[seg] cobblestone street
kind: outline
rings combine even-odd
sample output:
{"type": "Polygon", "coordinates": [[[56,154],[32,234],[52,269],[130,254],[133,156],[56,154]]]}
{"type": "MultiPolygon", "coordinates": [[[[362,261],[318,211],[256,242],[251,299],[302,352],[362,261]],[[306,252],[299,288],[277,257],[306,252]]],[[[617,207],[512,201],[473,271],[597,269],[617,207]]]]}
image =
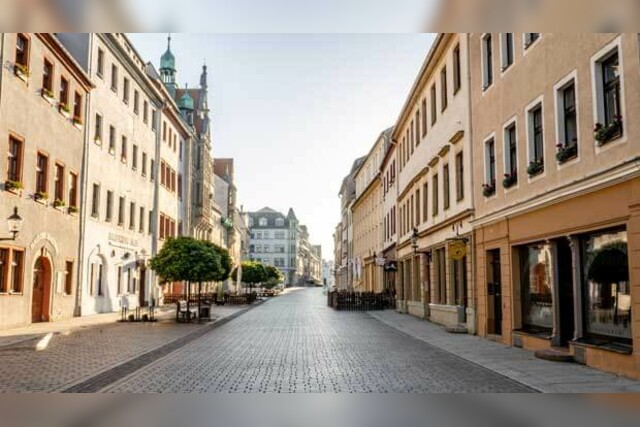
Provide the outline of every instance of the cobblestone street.
{"type": "Polygon", "coordinates": [[[326,306],[326,301],[319,289],[305,289],[291,292],[254,309],[105,389],[114,392],[404,392],[525,392],[531,390],[512,380],[450,354],[392,328],[364,313],[336,312],[326,306]]]}

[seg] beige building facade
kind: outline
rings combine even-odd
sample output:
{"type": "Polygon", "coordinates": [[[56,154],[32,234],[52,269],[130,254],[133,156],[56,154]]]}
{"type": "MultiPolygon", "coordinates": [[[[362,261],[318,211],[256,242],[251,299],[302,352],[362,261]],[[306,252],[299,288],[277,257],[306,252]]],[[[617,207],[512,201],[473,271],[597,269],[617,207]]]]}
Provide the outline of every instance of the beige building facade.
{"type": "Polygon", "coordinates": [[[581,363],[624,375],[640,377],[640,238],[640,184],[638,162],[640,130],[635,119],[640,113],[640,75],[638,34],[614,34],[480,33],[469,35],[470,53],[474,159],[475,235],[478,333],[507,344],[536,350],[552,349],[571,354],[581,363]]]}
{"type": "Polygon", "coordinates": [[[55,37],[47,33],[0,33],[0,61],[3,65],[0,75],[0,144],[4,158],[0,165],[2,187],[0,213],[3,223],[16,211],[22,219],[22,228],[13,241],[4,224],[0,232],[0,328],[25,325],[31,323],[61,320],[72,317],[79,307],[78,279],[80,182],[82,173],[87,96],[92,87],[89,77],[55,37]]]}
{"type": "Polygon", "coordinates": [[[471,156],[468,47],[468,38],[465,34],[439,33],[421,69],[398,120],[393,134],[398,165],[397,225],[398,229],[397,254],[398,261],[397,306],[400,311],[427,318],[434,322],[473,333],[475,329],[475,310],[472,274],[473,260],[471,243],[472,239],[473,197],[471,189],[471,156]]]}

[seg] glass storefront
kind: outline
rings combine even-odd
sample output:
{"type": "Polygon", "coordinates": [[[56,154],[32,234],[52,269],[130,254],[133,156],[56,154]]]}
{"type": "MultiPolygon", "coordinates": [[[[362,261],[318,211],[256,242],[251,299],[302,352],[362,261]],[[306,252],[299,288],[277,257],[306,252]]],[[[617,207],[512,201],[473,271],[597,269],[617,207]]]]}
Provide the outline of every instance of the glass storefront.
{"type": "Polygon", "coordinates": [[[581,240],[582,259],[585,299],[585,331],[587,335],[613,340],[629,342],[632,338],[631,331],[631,301],[626,230],[616,230],[585,235],[581,240]]]}
{"type": "Polygon", "coordinates": [[[523,329],[535,332],[551,332],[553,325],[552,275],[552,267],[551,246],[547,244],[536,244],[520,248],[521,295],[522,301],[522,321],[523,329]]]}

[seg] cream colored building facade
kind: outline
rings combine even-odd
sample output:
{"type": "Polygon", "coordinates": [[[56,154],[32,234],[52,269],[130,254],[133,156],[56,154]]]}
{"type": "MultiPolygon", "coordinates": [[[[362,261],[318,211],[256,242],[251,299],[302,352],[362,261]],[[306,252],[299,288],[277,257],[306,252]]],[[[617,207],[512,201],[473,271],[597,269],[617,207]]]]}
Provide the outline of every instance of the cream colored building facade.
{"type": "Polygon", "coordinates": [[[0,329],[45,321],[55,321],[72,317],[79,307],[78,278],[79,215],[77,211],[80,201],[80,184],[86,115],[87,96],[92,86],[89,77],[71,55],[53,35],[45,33],[0,33],[0,61],[3,65],[0,75],[0,145],[3,159],[0,165],[2,188],[0,195],[0,239],[0,329]],[[6,227],[6,220],[16,209],[23,221],[22,229],[13,241],[6,227]]]}
{"type": "Polygon", "coordinates": [[[640,131],[636,118],[640,116],[640,75],[638,34],[620,34],[480,33],[469,36],[473,122],[475,221],[477,265],[478,333],[509,345],[537,350],[549,349],[572,354],[578,362],[620,374],[640,377],[640,170],[638,166],[640,131]]]}
{"type": "Polygon", "coordinates": [[[353,255],[354,271],[353,290],[360,292],[383,292],[383,265],[376,265],[375,259],[382,257],[383,234],[382,207],[382,188],[380,178],[380,167],[390,143],[390,130],[386,130],[379,135],[375,143],[354,176],[355,184],[355,198],[352,209],[353,227],[353,255]]]}
{"type": "Polygon", "coordinates": [[[440,33],[425,61],[396,124],[393,138],[397,145],[398,177],[397,219],[398,235],[397,249],[398,271],[397,305],[399,310],[454,328],[463,328],[472,333],[475,329],[474,292],[471,277],[473,258],[471,250],[473,207],[471,159],[468,47],[467,34],[440,33]]]}

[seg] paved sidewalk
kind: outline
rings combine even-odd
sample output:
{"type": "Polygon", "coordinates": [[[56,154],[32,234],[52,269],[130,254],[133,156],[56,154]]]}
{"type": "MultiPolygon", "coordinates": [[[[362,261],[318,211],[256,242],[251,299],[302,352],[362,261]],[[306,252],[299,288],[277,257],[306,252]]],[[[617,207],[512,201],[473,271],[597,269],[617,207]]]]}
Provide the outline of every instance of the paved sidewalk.
{"type": "MultiPolygon", "coordinates": [[[[164,309],[158,322],[115,323],[119,316],[107,315],[93,316],[72,321],[55,323],[2,332],[5,345],[0,346],[0,392],[35,392],[62,391],[75,384],[81,383],[170,344],[211,327],[211,323],[194,324],[178,324],[172,319],[174,311],[164,309]],[[38,343],[47,345],[37,348],[38,343]]],[[[247,306],[223,306],[213,308],[212,314],[215,318],[214,324],[247,308],[247,306]]]]}
{"type": "Polygon", "coordinates": [[[537,359],[532,352],[494,342],[477,336],[447,333],[442,327],[425,320],[390,310],[369,312],[371,316],[391,327],[429,344],[519,382],[541,392],[552,392],[557,393],[574,392],[579,393],[640,392],[640,381],[625,378],[602,372],[582,365],[553,362],[537,359]]]}

